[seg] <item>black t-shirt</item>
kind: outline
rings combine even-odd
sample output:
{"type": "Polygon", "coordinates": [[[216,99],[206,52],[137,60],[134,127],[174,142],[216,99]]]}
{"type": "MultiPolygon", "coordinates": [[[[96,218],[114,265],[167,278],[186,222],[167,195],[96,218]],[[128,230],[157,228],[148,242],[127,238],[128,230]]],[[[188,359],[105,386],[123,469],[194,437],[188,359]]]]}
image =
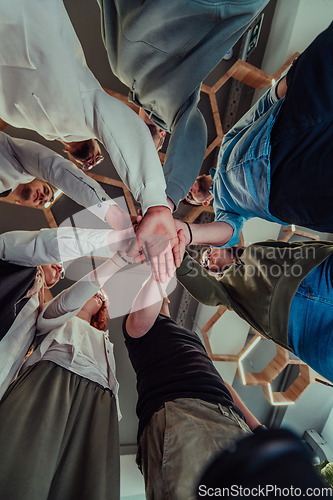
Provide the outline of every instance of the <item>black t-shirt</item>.
{"type": "Polygon", "coordinates": [[[166,401],[170,401],[179,398],[196,398],[213,403],[220,403],[226,406],[232,406],[243,419],[244,417],[240,410],[234,405],[232,397],[214,366],[197,334],[182,327],[170,318],[165,316],[159,315],[154,325],[144,336],[137,339],[129,336],[125,328],[127,317],[124,318],[123,329],[126,346],[128,350],[130,359],[137,376],[137,388],[138,394],[137,413],[139,420],[138,440],[144,428],[149,422],[154,413],[160,409],[166,401]]]}

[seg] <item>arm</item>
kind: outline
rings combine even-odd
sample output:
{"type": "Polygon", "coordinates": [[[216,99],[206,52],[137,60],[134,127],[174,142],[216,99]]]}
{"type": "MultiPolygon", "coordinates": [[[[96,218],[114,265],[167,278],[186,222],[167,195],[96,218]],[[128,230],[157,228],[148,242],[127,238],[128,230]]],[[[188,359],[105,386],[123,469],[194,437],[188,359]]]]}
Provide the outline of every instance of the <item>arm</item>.
{"type": "Polygon", "coordinates": [[[177,270],[176,275],[178,280],[196,300],[206,305],[213,306],[220,306],[222,305],[229,308],[230,304],[229,298],[224,289],[222,281],[208,274],[206,270],[186,253],[183,261],[181,265],[177,270]]]}
{"type": "Polygon", "coordinates": [[[180,200],[185,198],[199,173],[205,154],[207,143],[207,129],[205,121],[197,106],[198,101],[200,97],[200,89],[197,89],[190,97],[179,111],[177,115],[177,120],[172,132],[168,146],[163,169],[167,187],[166,191],[167,195],[173,202],[177,209],[180,200]]]}
{"type": "MultiPolygon", "coordinates": [[[[166,290],[171,278],[170,276],[163,282],[156,280],[156,272],[155,268],[156,264],[156,258],[152,263],[152,274],[143,286],[136,298],[134,302],[129,316],[126,322],[126,329],[129,335],[136,338],[140,337],[146,334],[153,325],[157,317],[161,310],[162,305],[166,296],[166,290]]],[[[177,235],[179,241],[178,245],[179,253],[183,255],[185,248],[185,239],[183,231],[179,230],[177,235]]]]}
{"type": "MultiPolygon", "coordinates": [[[[205,224],[189,224],[192,234],[192,244],[210,244],[218,247],[222,247],[228,244],[228,247],[231,246],[230,241],[234,239],[233,236],[233,228],[231,224],[225,222],[219,221],[214,222],[205,224]]],[[[190,243],[191,237],[189,230],[186,224],[180,221],[176,220],[176,225],[178,229],[183,229],[185,236],[185,244],[187,245],[190,243]]]]}
{"type": "Polygon", "coordinates": [[[117,205],[105,192],[97,182],[85,174],[70,161],[62,157],[43,145],[30,141],[20,139],[16,139],[6,136],[12,150],[19,162],[25,172],[41,180],[44,180],[62,191],[79,204],[89,209],[104,221],[110,205],[117,205]]]}
{"type": "Polygon", "coordinates": [[[62,228],[48,229],[42,229],[39,231],[13,231],[0,235],[0,259],[28,267],[32,266],[43,265],[62,261],[65,262],[86,255],[93,255],[96,257],[101,257],[110,258],[116,250],[122,250],[127,247],[129,239],[134,235],[132,228],[122,231],[81,229],[69,227],[62,228]]]}
{"type": "Polygon", "coordinates": [[[147,333],[153,325],[161,309],[165,292],[170,279],[168,279],[166,283],[162,284],[154,279],[153,274],[147,280],[143,285],[134,302],[129,316],[128,317],[126,323],[126,332],[132,337],[137,338],[141,337],[147,333]]]}
{"type": "Polygon", "coordinates": [[[242,401],[233,387],[228,384],[228,383],[224,381],[225,384],[232,396],[235,404],[243,414],[245,418],[247,424],[252,431],[257,427],[261,425],[261,424],[258,420],[250,411],[242,401]]]}
{"type": "Polygon", "coordinates": [[[104,285],[104,283],[123,267],[127,265],[116,254],[112,259],[109,259],[100,266],[67,289],[56,296],[44,309],[39,318],[37,327],[40,334],[44,334],[51,330],[60,326],[76,315],[87,301],[104,285]]]}
{"type": "Polygon", "coordinates": [[[107,150],[118,173],[122,180],[129,189],[137,201],[141,204],[143,214],[144,216],[149,207],[160,206],[169,207],[166,197],[164,176],[161,164],[155,146],[148,128],[141,118],[125,104],[109,95],[101,89],[95,89],[93,96],[94,101],[93,116],[87,118],[93,125],[93,129],[97,139],[101,141],[107,150]]]}
{"type": "MultiPolygon", "coordinates": [[[[118,173],[135,198],[141,205],[144,217],[137,232],[137,238],[146,243],[151,257],[155,257],[165,250],[170,241],[172,250],[177,243],[177,232],[171,214],[165,191],[166,186],[162,167],[149,130],[141,118],[123,103],[107,94],[102,90],[95,90],[94,95],[94,111],[93,122],[95,126],[94,131],[97,137],[104,145],[108,151],[118,173]],[[100,112],[107,109],[108,113],[100,112]]],[[[133,257],[138,253],[140,246],[139,241],[133,245],[129,256],[133,257]]],[[[171,250],[161,256],[161,261],[165,259],[172,260],[171,250]]],[[[174,252],[175,264],[180,266],[180,256],[174,252]]]]}

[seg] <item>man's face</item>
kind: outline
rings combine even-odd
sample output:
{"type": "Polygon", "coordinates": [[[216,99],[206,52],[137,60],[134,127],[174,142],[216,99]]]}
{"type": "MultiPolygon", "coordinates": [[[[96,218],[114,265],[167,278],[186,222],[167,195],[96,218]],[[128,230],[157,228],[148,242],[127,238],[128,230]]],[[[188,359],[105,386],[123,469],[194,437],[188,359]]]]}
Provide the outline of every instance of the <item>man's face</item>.
{"type": "Polygon", "coordinates": [[[224,249],[210,247],[209,249],[205,251],[202,257],[202,263],[204,268],[208,269],[214,273],[218,273],[223,271],[229,265],[237,259],[232,254],[228,248],[222,248],[224,249]]]}
{"type": "Polygon", "coordinates": [[[21,184],[17,187],[15,191],[16,201],[18,204],[30,207],[41,207],[43,206],[52,199],[53,194],[52,190],[48,184],[44,181],[38,179],[34,179],[34,180],[27,184],[21,184]]]}
{"type": "Polygon", "coordinates": [[[59,281],[60,275],[63,269],[62,265],[55,263],[54,264],[50,264],[42,266],[43,268],[44,273],[45,277],[45,281],[46,285],[50,288],[53,286],[59,281]]]}
{"type": "Polygon", "coordinates": [[[198,184],[197,180],[196,180],[185,199],[187,202],[193,205],[203,205],[208,206],[212,198],[212,196],[209,191],[207,192],[200,190],[198,184]]]}

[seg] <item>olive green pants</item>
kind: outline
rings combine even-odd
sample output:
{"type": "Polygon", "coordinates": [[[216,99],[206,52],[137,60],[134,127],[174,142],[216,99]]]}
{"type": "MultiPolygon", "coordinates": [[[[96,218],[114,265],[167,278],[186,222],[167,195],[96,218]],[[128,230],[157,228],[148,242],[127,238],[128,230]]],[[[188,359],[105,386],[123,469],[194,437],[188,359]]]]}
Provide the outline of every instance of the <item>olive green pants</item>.
{"type": "Polygon", "coordinates": [[[234,442],[251,433],[250,429],[234,410],[219,404],[213,404],[197,399],[181,398],[174,401],[166,402],[163,408],[154,414],[150,422],[145,428],[140,439],[141,464],[146,486],[146,500],[195,500],[196,496],[195,492],[196,486],[204,470],[220,451],[228,447],[234,442]]]}
{"type": "Polygon", "coordinates": [[[8,388],[0,404],[0,499],[9,500],[116,500],[120,497],[119,446],[118,423],[116,403],[112,392],[49,361],[42,361],[30,367],[8,388]]]}

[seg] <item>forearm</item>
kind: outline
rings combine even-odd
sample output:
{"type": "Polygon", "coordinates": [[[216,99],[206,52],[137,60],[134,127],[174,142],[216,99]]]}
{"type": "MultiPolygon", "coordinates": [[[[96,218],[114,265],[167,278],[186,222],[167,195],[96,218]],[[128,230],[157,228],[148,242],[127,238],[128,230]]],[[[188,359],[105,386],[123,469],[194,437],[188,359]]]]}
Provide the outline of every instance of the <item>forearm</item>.
{"type": "Polygon", "coordinates": [[[163,168],[166,181],[166,192],[168,196],[174,203],[177,208],[180,200],[184,199],[193,185],[199,173],[205,154],[207,142],[207,129],[205,121],[201,113],[197,107],[197,92],[194,92],[184,106],[185,110],[181,109],[177,116],[181,115],[172,131],[163,168]]]}
{"type": "Polygon", "coordinates": [[[84,229],[69,227],[63,227],[52,229],[43,229],[39,231],[14,231],[0,235],[0,259],[24,266],[35,266],[63,262],[87,255],[93,255],[96,257],[110,258],[116,250],[122,250],[131,236],[132,230],[121,231],[84,229]]]}
{"type": "Polygon", "coordinates": [[[128,212],[126,212],[117,205],[113,205],[108,208],[105,216],[105,220],[110,226],[116,230],[120,230],[132,227],[131,216],[128,212]]]}
{"type": "Polygon", "coordinates": [[[102,91],[95,91],[95,113],[94,122],[97,128],[96,136],[104,145],[108,151],[115,167],[122,180],[129,189],[134,197],[141,205],[144,216],[149,206],[168,206],[165,191],[165,182],[162,167],[150,133],[148,128],[139,116],[123,103],[102,91]],[[106,111],[101,113],[101,109],[106,111]]]}
{"type": "MultiPolygon", "coordinates": [[[[233,229],[231,225],[225,222],[216,222],[218,221],[206,224],[189,224],[191,230],[192,236],[192,244],[204,244],[211,245],[219,247],[225,245],[231,238],[233,234],[233,229]]],[[[186,245],[190,243],[191,236],[188,228],[186,224],[177,222],[177,226],[181,227],[184,231],[186,241],[186,245]]]]}
{"type": "Polygon", "coordinates": [[[129,335],[137,338],[143,336],[153,325],[161,309],[165,292],[170,279],[164,284],[154,280],[153,276],[151,275],[142,287],[134,302],[129,316],[126,323],[126,329],[129,335]]]}
{"type": "Polygon", "coordinates": [[[231,385],[224,381],[225,384],[232,396],[235,404],[243,414],[245,418],[247,424],[252,431],[261,424],[258,420],[250,411],[245,404],[244,404],[235,390],[231,385]]]}
{"type": "Polygon", "coordinates": [[[202,268],[203,267],[186,253],[185,257],[181,265],[176,271],[177,279],[197,301],[209,306],[221,306],[230,307],[230,302],[223,285],[223,282],[208,274],[206,270],[202,268]]]}
{"type": "MultiPolygon", "coordinates": [[[[62,321],[61,317],[70,312],[74,316],[84,305],[105,283],[109,279],[118,271],[127,264],[116,255],[111,259],[109,259],[95,270],[91,272],[65,290],[51,301],[45,309],[42,315],[42,319],[48,319],[59,318],[60,325],[62,321]]],[[[66,317],[66,321],[68,321],[68,317],[66,317]]]]}

